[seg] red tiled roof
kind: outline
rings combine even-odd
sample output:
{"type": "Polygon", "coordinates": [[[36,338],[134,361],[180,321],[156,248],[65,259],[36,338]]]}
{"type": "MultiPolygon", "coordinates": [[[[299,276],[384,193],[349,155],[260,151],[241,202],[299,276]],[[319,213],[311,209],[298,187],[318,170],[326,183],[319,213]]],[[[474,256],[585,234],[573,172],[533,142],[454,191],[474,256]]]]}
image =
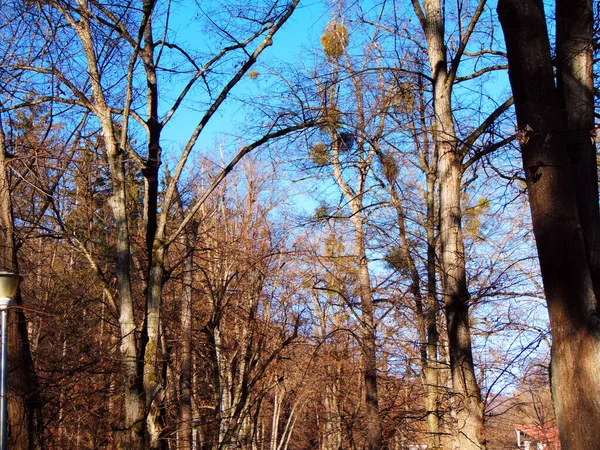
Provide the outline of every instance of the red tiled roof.
{"type": "Polygon", "coordinates": [[[553,424],[540,425],[536,424],[515,424],[515,429],[519,430],[539,442],[547,444],[552,444],[554,449],[560,450],[560,440],[557,426],[553,424]]]}

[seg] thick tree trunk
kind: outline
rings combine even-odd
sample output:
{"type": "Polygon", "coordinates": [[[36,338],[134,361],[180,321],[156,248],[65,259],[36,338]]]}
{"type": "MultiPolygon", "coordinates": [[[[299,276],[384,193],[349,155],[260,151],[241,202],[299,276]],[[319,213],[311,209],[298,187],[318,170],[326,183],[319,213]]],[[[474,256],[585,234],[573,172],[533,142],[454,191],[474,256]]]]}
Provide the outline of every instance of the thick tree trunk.
{"type": "Polygon", "coordinates": [[[566,131],[565,142],[572,171],[572,180],[574,186],[579,216],[584,236],[596,298],[600,298],[600,216],[598,190],[597,155],[593,137],[595,133],[593,69],[593,28],[594,22],[592,4],[592,0],[556,0],[556,56],[558,83],[558,99],[566,131]]]}
{"type": "Polygon", "coordinates": [[[458,420],[456,442],[461,450],[485,448],[484,427],[484,408],[475,374],[471,345],[469,318],[469,298],[466,281],[464,246],[461,224],[462,215],[460,201],[462,173],[461,161],[456,151],[457,143],[453,135],[453,126],[450,110],[438,106],[446,99],[436,94],[436,109],[438,116],[440,159],[440,234],[443,292],[446,314],[452,381],[456,419],[458,420]]]}
{"type": "MultiPolygon", "coordinates": [[[[600,449],[596,431],[600,416],[600,330],[597,299],[594,292],[585,230],[581,224],[578,207],[584,204],[586,198],[593,200],[596,195],[580,191],[586,181],[572,178],[581,168],[573,167],[571,162],[580,165],[585,158],[573,158],[571,137],[578,130],[571,130],[572,121],[560,113],[560,95],[566,95],[565,80],[578,78],[576,74],[561,74],[563,92],[559,92],[555,86],[551,56],[542,0],[499,0],[498,11],[506,42],[510,80],[514,96],[533,225],[549,312],[553,343],[552,348],[551,377],[553,398],[563,450],[600,449]]],[[[586,3],[582,16],[591,13],[591,2],[576,2],[577,8],[586,3]]],[[[560,63],[559,70],[572,71],[575,67],[560,63]]],[[[572,92],[566,103],[573,101],[579,97],[572,92]]],[[[579,38],[568,34],[557,39],[579,38]]],[[[563,41],[562,46],[568,48],[569,44],[563,41]]],[[[586,188],[597,190],[597,185],[586,188]]],[[[562,15],[565,9],[557,9],[562,15]]]]}

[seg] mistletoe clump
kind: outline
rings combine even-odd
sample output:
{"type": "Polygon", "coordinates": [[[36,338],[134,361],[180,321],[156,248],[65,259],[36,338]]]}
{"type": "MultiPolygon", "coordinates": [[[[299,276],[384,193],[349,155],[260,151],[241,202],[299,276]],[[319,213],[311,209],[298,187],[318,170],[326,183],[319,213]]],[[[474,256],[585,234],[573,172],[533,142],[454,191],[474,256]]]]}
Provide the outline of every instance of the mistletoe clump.
{"type": "Polygon", "coordinates": [[[325,54],[329,59],[336,60],[342,55],[349,42],[349,35],[347,27],[343,24],[338,22],[334,19],[326,26],[324,34],[321,37],[321,43],[325,54]]]}

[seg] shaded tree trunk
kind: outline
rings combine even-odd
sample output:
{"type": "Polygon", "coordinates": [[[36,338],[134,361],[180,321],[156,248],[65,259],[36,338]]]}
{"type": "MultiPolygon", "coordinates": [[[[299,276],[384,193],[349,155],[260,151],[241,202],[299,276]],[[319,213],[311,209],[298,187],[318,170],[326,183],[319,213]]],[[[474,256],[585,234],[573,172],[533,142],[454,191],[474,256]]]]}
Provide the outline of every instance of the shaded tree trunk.
{"type": "Polygon", "coordinates": [[[569,3],[557,2],[557,28],[559,88],[555,86],[550,47],[545,19],[543,2],[539,0],[499,0],[498,11],[506,42],[510,80],[513,91],[534,231],[549,312],[552,337],[551,385],[562,446],[563,450],[600,449],[595,429],[600,421],[600,327],[597,298],[594,292],[595,226],[598,207],[597,186],[588,171],[597,166],[589,145],[593,110],[589,61],[591,57],[591,1],[581,0],[569,3]],[[561,111],[561,104],[574,111],[561,111]]]}
{"type": "MultiPolygon", "coordinates": [[[[8,374],[7,387],[9,395],[7,408],[8,412],[8,436],[7,443],[10,448],[19,449],[41,449],[43,445],[42,438],[42,403],[39,392],[39,387],[30,349],[26,318],[23,312],[23,300],[19,290],[8,313],[8,374]]],[[[0,270],[18,273],[19,271],[14,231],[11,196],[6,155],[5,136],[0,122],[0,247],[1,252],[0,270]]]]}
{"type": "Polygon", "coordinates": [[[600,216],[598,190],[597,155],[593,137],[595,128],[593,70],[593,32],[594,20],[591,0],[581,0],[573,1],[557,0],[556,5],[556,55],[559,107],[562,113],[563,124],[565,128],[566,150],[569,156],[579,216],[583,232],[596,298],[600,298],[600,216]]]}

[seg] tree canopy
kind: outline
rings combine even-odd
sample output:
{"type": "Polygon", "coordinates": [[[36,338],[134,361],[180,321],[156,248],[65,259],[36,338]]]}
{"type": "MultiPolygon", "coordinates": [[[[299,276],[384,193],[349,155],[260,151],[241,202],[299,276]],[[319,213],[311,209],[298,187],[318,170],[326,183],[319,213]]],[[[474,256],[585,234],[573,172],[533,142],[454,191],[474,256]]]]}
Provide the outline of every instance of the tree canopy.
{"type": "Polygon", "coordinates": [[[481,0],[388,2],[206,1],[4,0],[0,18],[0,270],[21,273],[23,280],[8,313],[8,446],[17,449],[68,448],[301,450],[500,449],[516,446],[515,429],[543,444],[570,450],[600,448],[594,431],[600,417],[598,299],[600,292],[598,184],[595,121],[597,12],[590,0],[556,0],[555,10],[540,0],[481,0]]]}

